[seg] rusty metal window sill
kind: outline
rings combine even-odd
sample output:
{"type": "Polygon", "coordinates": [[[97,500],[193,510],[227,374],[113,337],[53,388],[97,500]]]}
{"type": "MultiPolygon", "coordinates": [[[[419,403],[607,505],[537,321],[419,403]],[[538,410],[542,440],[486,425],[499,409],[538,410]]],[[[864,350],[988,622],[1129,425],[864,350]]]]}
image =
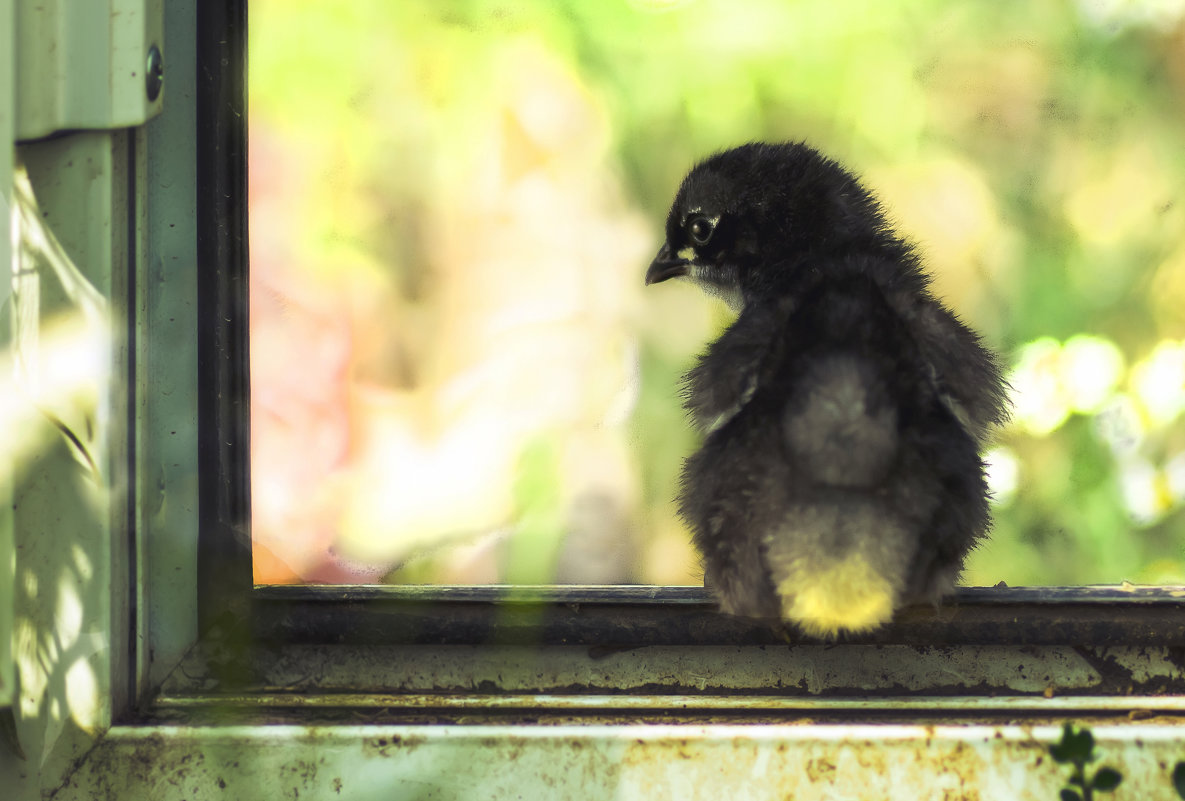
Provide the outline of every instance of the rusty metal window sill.
{"type": "Polygon", "coordinates": [[[952,715],[1040,715],[1044,716],[1124,714],[1134,719],[1185,714],[1185,698],[1178,696],[1075,696],[1059,697],[1027,696],[973,697],[917,696],[888,700],[876,697],[824,698],[769,695],[715,695],[443,694],[421,693],[397,694],[339,693],[327,694],[277,693],[225,694],[161,696],[156,710],[192,710],[207,707],[226,712],[232,710],[289,710],[294,712],[340,710],[382,710],[391,714],[429,712],[444,714],[480,713],[486,715],[550,712],[574,714],[619,714],[660,712],[688,715],[710,715],[755,713],[817,717],[851,714],[864,718],[887,711],[945,717],[952,715]]]}
{"type": "Polygon", "coordinates": [[[757,621],[722,616],[702,588],[692,587],[257,587],[252,593],[250,633],[236,625],[218,625],[172,672],[147,712],[145,722],[233,720],[249,723],[296,721],[335,724],[356,719],[413,724],[692,723],[716,722],[771,723],[861,720],[1050,720],[1068,717],[1141,720],[1185,715],[1185,604],[1181,588],[1130,587],[1052,588],[964,588],[944,607],[908,607],[883,631],[837,643],[816,642],[757,621]]]}

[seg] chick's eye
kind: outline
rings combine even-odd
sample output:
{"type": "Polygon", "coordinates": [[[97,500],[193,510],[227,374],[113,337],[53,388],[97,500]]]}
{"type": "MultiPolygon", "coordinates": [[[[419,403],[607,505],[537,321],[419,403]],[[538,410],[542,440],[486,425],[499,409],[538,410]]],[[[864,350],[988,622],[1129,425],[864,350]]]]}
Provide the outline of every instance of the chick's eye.
{"type": "Polygon", "coordinates": [[[695,244],[701,246],[706,245],[711,238],[714,231],[714,224],[712,220],[702,216],[696,216],[690,220],[687,226],[688,233],[695,244]]]}

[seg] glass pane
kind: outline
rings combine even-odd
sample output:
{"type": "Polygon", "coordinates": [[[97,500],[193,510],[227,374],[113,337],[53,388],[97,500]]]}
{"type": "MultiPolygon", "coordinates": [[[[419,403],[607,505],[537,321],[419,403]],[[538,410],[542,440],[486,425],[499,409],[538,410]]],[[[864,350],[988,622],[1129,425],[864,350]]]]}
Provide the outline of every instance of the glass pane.
{"type": "Polygon", "coordinates": [[[991,539],[971,556],[964,580],[984,585],[1185,581],[1185,147],[1185,36],[1179,3],[982,5],[938,2],[835,4],[705,0],[698,2],[326,2],[253,1],[249,49],[253,524],[256,579],[261,582],[528,583],[699,583],[698,559],[673,506],[681,461],[697,444],[679,406],[679,375],[732,318],[726,308],[679,281],[644,288],[644,270],[660,244],[667,207],[687,167],[715,150],[753,139],[804,139],[861,174],[925,255],[938,294],[1002,353],[1016,391],[1015,416],[988,453],[996,523],[991,539]]]}

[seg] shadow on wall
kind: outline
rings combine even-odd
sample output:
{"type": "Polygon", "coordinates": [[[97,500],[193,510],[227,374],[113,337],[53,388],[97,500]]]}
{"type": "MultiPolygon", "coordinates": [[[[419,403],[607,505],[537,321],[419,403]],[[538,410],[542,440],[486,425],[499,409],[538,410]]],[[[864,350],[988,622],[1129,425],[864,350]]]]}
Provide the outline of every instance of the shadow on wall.
{"type": "Polygon", "coordinates": [[[105,444],[109,434],[110,332],[105,301],[71,261],[42,218],[27,173],[18,168],[14,196],[14,231],[20,233],[13,265],[13,293],[4,309],[11,339],[0,353],[0,484],[12,488],[11,517],[15,545],[13,645],[18,691],[13,710],[13,727],[0,742],[0,774],[17,777],[16,798],[40,798],[42,777],[61,776],[110,724],[111,657],[108,632],[113,611],[111,542],[113,475],[105,444]]]}

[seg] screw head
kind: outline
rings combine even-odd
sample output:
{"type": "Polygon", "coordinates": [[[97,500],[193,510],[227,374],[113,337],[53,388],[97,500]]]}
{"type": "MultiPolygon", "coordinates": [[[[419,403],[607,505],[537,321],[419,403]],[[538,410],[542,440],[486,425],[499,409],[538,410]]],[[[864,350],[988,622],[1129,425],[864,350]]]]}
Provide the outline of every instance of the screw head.
{"type": "Polygon", "coordinates": [[[146,78],[146,91],[149,102],[154,102],[160,95],[163,84],[163,57],[158,47],[154,44],[150,48],[147,55],[146,78]]]}

